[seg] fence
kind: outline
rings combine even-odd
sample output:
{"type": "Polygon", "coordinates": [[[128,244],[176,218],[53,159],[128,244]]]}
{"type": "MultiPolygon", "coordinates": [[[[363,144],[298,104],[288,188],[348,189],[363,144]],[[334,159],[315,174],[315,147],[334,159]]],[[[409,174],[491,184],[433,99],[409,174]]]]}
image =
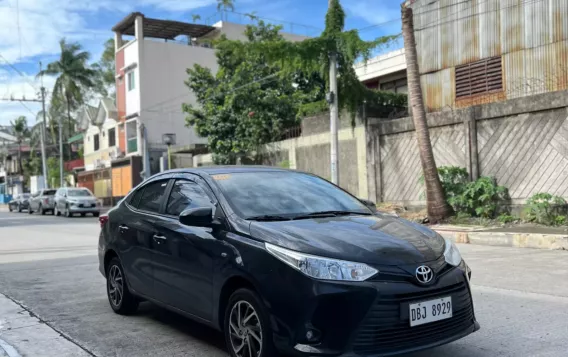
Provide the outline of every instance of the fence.
{"type": "MultiPolygon", "coordinates": [[[[462,109],[428,114],[428,120],[432,145],[437,166],[465,166],[473,179],[482,176],[496,177],[499,185],[507,187],[514,204],[520,204],[535,193],[546,192],[568,198],[568,92],[560,91],[462,109]]],[[[411,118],[375,123],[370,130],[370,156],[375,158],[368,169],[375,172],[376,180],[370,190],[377,201],[393,201],[408,205],[423,205],[423,187],[419,180],[421,169],[416,138],[411,118]]]]}

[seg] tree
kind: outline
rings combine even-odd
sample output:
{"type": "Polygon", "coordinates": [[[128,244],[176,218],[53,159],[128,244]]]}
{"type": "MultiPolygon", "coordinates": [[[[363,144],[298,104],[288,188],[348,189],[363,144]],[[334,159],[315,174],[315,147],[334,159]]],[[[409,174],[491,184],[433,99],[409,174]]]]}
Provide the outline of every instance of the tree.
{"type": "Polygon", "coordinates": [[[53,62],[48,64],[46,69],[39,72],[38,76],[48,75],[57,77],[53,90],[53,95],[59,94],[65,99],[69,131],[73,132],[71,112],[83,104],[84,90],[95,87],[96,75],[96,71],[89,67],[87,63],[90,57],[89,51],[82,51],[82,46],[77,43],[67,43],[65,39],[60,39],[60,47],[61,52],[59,60],[53,62]]]}
{"type": "Polygon", "coordinates": [[[258,18],[257,13],[258,12],[254,11],[250,13],[246,13],[245,16],[249,18],[252,21],[250,22],[257,20],[258,18]]]}
{"type": "MultiPolygon", "coordinates": [[[[189,76],[186,84],[196,97],[198,106],[184,104],[183,109],[188,114],[187,123],[194,126],[198,134],[208,138],[209,146],[213,153],[215,162],[221,164],[234,164],[238,159],[258,150],[265,144],[279,139],[286,129],[299,124],[296,115],[301,104],[310,101],[320,100],[324,95],[324,81],[298,72],[284,76],[280,75],[280,66],[269,64],[263,53],[241,51],[242,42],[221,38],[215,45],[219,68],[216,74],[212,74],[210,69],[197,65],[187,71],[189,76]]],[[[279,33],[280,27],[266,24],[260,20],[258,25],[248,25],[245,32],[249,42],[284,42],[283,37],[279,33]]]]}
{"type": "Polygon", "coordinates": [[[201,16],[198,14],[193,14],[191,15],[193,23],[195,23],[200,20],[201,20],[201,16]]]}
{"type": "Polygon", "coordinates": [[[29,137],[29,130],[27,124],[27,120],[25,116],[21,116],[12,121],[11,120],[12,131],[17,140],[18,148],[18,172],[21,176],[23,173],[23,169],[21,153],[21,146],[25,139],[29,137]]]}
{"type": "Polygon", "coordinates": [[[99,61],[92,65],[92,69],[97,73],[94,79],[94,91],[104,97],[114,96],[115,78],[115,42],[113,38],[106,40],[104,46],[104,50],[99,61]]]}
{"type": "Polygon", "coordinates": [[[444,218],[449,217],[452,213],[452,208],[446,201],[442,185],[440,181],[430,139],[425,109],[423,100],[417,56],[417,51],[414,33],[413,14],[412,8],[404,5],[401,6],[402,12],[402,26],[406,59],[407,63],[407,72],[409,92],[409,98],[418,144],[420,157],[426,189],[426,195],[428,216],[431,222],[435,223],[444,218]]]}
{"type": "Polygon", "coordinates": [[[325,20],[325,29],[319,37],[307,39],[300,42],[281,41],[277,42],[259,42],[242,45],[243,51],[255,51],[265,54],[271,63],[279,64],[284,72],[292,73],[300,70],[305,73],[318,72],[326,81],[326,87],[329,88],[329,54],[336,53],[338,67],[338,88],[339,108],[349,111],[352,115],[353,123],[357,112],[369,96],[369,90],[359,81],[354,68],[355,62],[359,60],[367,61],[372,54],[373,50],[379,47],[386,46],[397,39],[401,35],[384,36],[371,41],[365,41],[360,38],[357,30],[344,31],[345,13],[338,0],[329,0],[330,5],[325,20]]]}
{"type": "Polygon", "coordinates": [[[217,0],[217,10],[220,11],[227,12],[225,11],[230,10],[232,12],[236,11],[235,10],[234,4],[234,0],[217,0]]]}

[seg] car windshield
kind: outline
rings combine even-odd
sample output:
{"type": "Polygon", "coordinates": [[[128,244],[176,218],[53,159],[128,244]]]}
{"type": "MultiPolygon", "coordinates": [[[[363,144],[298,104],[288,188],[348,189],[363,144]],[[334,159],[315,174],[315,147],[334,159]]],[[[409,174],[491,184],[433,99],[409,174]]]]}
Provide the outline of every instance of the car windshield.
{"type": "Polygon", "coordinates": [[[238,215],[244,218],[258,217],[279,216],[290,218],[321,212],[342,211],[366,214],[370,213],[369,209],[354,197],[330,183],[316,176],[302,173],[285,171],[247,172],[213,175],[213,178],[217,183],[232,207],[238,215]]]}
{"type": "Polygon", "coordinates": [[[22,198],[26,199],[30,197],[30,194],[22,194],[22,198]]]}
{"type": "Polygon", "coordinates": [[[73,197],[90,197],[91,195],[91,194],[88,190],[82,189],[78,190],[68,190],[68,196],[73,197]]]}
{"type": "Polygon", "coordinates": [[[55,195],[56,191],[54,190],[45,190],[47,191],[43,191],[43,195],[46,196],[51,196],[55,195]]]}

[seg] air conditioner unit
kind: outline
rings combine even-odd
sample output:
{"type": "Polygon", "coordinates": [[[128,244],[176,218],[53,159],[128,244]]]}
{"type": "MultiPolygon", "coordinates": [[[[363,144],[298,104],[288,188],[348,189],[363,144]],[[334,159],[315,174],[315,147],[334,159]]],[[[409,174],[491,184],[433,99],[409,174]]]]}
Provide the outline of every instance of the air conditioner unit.
{"type": "Polygon", "coordinates": [[[104,163],[99,159],[95,160],[94,164],[95,168],[99,168],[104,167],[104,163]]]}

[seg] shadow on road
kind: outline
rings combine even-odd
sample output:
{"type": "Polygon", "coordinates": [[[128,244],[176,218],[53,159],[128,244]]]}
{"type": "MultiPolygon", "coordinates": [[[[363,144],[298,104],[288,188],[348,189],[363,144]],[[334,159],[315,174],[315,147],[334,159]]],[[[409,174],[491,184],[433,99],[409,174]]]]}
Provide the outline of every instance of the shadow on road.
{"type": "Polygon", "coordinates": [[[136,315],[140,317],[145,317],[153,320],[159,323],[175,329],[184,334],[225,351],[226,349],[224,337],[222,333],[216,330],[172,312],[148,302],[144,302],[140,306],[136,315]]]}

